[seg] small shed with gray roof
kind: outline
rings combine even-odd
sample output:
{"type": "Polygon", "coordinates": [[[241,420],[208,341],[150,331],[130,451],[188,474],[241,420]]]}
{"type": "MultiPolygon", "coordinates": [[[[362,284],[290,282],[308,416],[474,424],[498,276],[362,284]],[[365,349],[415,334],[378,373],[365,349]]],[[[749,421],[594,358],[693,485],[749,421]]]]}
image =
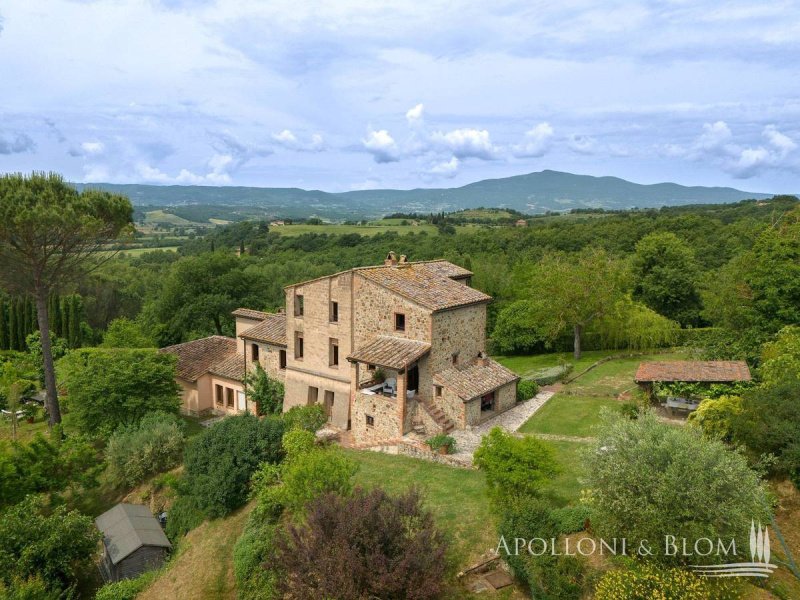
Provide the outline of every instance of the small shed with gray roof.
{"type": "Polygon", "coordinates": [[[111,582],[135,577],[147,571],[159,568],[165,561],[171,546],[158,521],[146,506],[133,504],[121,503],[98,517],[94,522],[103,535],[104,550],[100,566],[101,574],[106,581],[111,582]]]}

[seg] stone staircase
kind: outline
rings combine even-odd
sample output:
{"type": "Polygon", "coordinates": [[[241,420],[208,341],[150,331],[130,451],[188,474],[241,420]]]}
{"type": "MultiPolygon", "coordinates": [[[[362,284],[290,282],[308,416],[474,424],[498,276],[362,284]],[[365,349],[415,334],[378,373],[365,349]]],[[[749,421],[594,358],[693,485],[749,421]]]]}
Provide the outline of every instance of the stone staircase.
{"type": "Polygon", "coordinates": [[[455,423],[447,417],[441,409],[428,400],[420,403],[421,404],[430,417],[434,420],[441,429],[443,433],[448,434],[455,429],[455,423]]]}

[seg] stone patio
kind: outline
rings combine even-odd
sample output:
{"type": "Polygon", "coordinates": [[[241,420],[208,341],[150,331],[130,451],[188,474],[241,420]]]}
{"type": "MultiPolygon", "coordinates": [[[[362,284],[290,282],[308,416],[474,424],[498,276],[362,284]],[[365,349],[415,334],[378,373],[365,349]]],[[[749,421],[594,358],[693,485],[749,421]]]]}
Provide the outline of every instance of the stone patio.
{"type": "Polygon", "coordinates": [[[503,413],[486,421],[480,425],[470,429],[453,431],[450,435],[455,439],[457,452],[449,457],[465,465],[472,465],[473,454],[484,436],[495,426],[510,432],[515,432],[556,393],[551,390],[543,390],[530,400],[526,401],[503,413]]]}

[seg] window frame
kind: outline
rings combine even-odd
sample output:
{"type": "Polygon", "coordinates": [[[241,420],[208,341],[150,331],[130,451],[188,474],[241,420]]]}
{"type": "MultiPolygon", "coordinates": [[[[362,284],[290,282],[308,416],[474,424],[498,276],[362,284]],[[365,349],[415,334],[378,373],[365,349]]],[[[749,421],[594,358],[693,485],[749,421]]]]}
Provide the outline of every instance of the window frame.
{"type": "Polygon", "coordinates": [[[338,301],[331,300],[329,304],[329,322],[334,323],[339,323],[339,305],[338,301]]]}
{"type": "Polygon", "coordinates": [[[260,362],[260,348],[258,344],[253,342],[250,345],[251,362],[260,362]]]}
{"type": "Polygon", "coordinates": [[[304,317],[304,295],[296,293],[294,297],[294,317],[304,317]]]}
{"type": "Polygon", "coordinates": [[[329,338],[329,367],[338,367],[340,363],[339,360],[339,343],[337,338],[329,338]]]}
{"type": "Polygon", "coordinates": [[[399,312],[394,312],[394,330],[397,332],[406,332],[406,314],[399,312]]]}
{"type": "Polygon", "coordinates": [[[304,356],[304,337],[301,332],[295,332],[295,336],[294,353],[296,360],[303,360],[304,356]]]}

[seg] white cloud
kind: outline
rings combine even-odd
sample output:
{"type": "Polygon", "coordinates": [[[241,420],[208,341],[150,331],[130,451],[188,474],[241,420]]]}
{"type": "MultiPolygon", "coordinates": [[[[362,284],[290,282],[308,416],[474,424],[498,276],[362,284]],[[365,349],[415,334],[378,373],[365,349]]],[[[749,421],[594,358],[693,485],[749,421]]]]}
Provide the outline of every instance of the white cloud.
{"type": "MultiPolygon", "coordinates": [[[[766,125],[762,131],[761,135],[766,144],[745,144],[737,140],[728,124],[723,121],[703,124],[703,131],[689,148],[683,149],[683,156],[696,161],[711,161],[736,178],[744,179],[760,175],[769,170],[780,170],[800,172],[800,162],[795,152],[798,147],[797,143],[789,136],[778,130],[775,125],[766,125]]],[[[672,155],[679,155],[678,150],[674,150],[672,155]]]]}
{"type": "Polygon", "coordinates": [[[300,140],[290,129],[285,129],[280,132],[271,136],[272,140],[278,145],[290,150],[316,152],[323,150],[325,146],[324,138],[321,134],[317,133],[312,134],[307,142],[300,140]]]}
{"type": "Polygon", "coordinates": [[[96,141],[89,141],[81,143],[81,148],[85,154],[90,155],[94,155],[101,154],[105,150],[105,146],[102,142],[96,141]]]}
{"type": "Polygon", "coordinates": [[[426,173],[430,175],[447,178],[453,178],[458,172],[460,161],[455,155],[447,161],[436,164],[429,169],[426,173]]]}
{"type": "Polygon", "coordinates": [[[364,148],[373,155],[374,160],[379,163],[383,163],[394,162],[400,160],[400,152],[397,144],[387,130],[383,129],[379,130],[370,130],[367,135],[362,141],[364,148]]]}
{"type": "Polygon", "coordinates": [[[796,149],[797,145],[791,138],[777,130],[776,125],[768,125],[763,132],[763,136],[767,139],[768,143],[776,149],[781,156],[785,156],[796,149]]]}
{"type": "Polygon", "coordinates": [[[526,132],[523,142],[512,147],[512,153],[517,157],[540,157],[547,153],[551,146],[552,139],[554,135],[554,129],[548,122],[542,122],[526,132]]]}
{"type": "Polygon", "coordinates": [[[433,146],[449,151],[456,157],[460,159],[469,158],[478,158],[484,160],[491,160],[496,157],[498,150],[492,143],[488,130],[481,130],[469,128],[463,128],[446,132],[438,131],[431,133],[430,140],[433,146]]]}
{"type": "Polygon", "coordinates": [[[424,116],[424,106],[421,102],[407,111],[405,116],[409,125],[413,127],[417,125],[422,123],[424,116]]]}

